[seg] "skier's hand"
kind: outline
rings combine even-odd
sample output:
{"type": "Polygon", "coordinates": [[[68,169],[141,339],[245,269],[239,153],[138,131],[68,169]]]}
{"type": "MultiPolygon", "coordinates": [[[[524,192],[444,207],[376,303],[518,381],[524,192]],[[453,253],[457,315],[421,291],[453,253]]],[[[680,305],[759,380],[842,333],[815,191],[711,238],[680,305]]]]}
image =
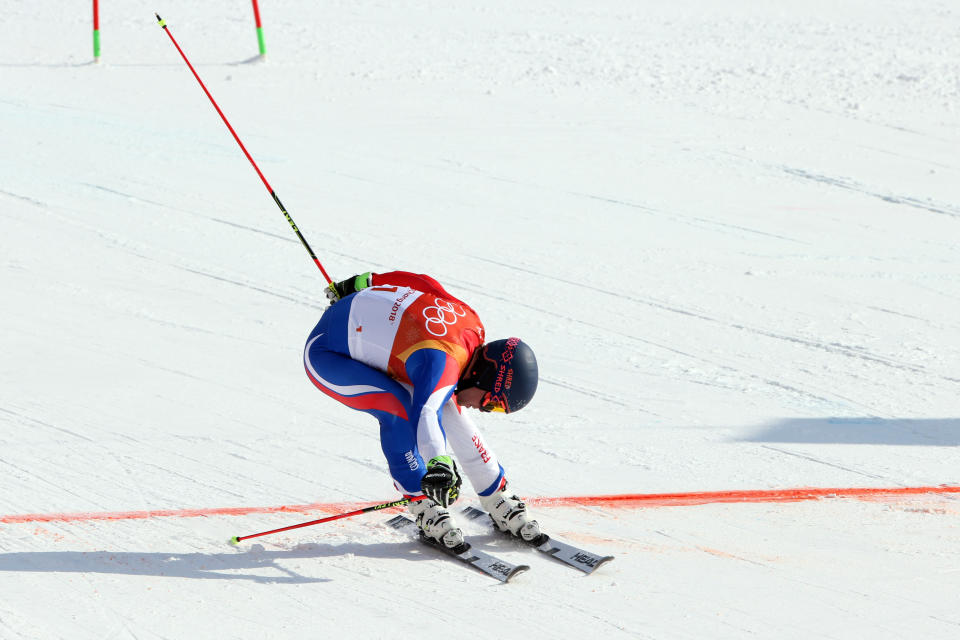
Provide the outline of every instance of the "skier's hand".
{"type": "Polygon", "coordinates": [[[438,456],[431,459],[427,465],[427,472],[421,481],[421,489],[426,496],[445,508],[456,501],[462,481],[455,462],[450,456],[438,456]]]}
{"type": "Polygon", "coordinates": [[[372,276],[372,272],[366,272],[336,283],[331,283],[326,289],[325,293],[331,305],[338,301],[344,297],[371,286],[372,276]]]}

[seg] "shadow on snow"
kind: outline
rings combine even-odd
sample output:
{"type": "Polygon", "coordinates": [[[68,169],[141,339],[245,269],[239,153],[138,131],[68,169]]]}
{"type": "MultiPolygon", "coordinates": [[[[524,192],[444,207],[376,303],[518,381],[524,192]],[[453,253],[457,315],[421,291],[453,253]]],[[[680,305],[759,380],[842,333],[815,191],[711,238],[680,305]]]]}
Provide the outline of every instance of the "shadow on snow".
{"type": "MultiPolygon", "coordinates": [[[[330,582],[329,578],[304,576],[284,566],[285,561],[354,556],[389,559],[422,560],[430,559],[430,550],[406,543],[327,545],[310,543],[298,545],[289,549],[267,551],[258,543],[248,549],[222,553],[119,552],[107,551],[57,551],[0,553],[0,572],[32,572],[95,573],[153,576],[176,578],[246,580],[266,584],[286,583],[291,584],[330,582]]],[[[350,565],[335,567],[339,570],[351,571],[350,565]]]]}
{"type": "Polygon", "coordinates": [[[960,419],[887,419],[862,417],[864,418],[792,418],[780,420],[765,426],[755,433],[738,439],[742,441],[755,442],[849,444],[915,445],[940,446],[960,446],[960,419]]]}

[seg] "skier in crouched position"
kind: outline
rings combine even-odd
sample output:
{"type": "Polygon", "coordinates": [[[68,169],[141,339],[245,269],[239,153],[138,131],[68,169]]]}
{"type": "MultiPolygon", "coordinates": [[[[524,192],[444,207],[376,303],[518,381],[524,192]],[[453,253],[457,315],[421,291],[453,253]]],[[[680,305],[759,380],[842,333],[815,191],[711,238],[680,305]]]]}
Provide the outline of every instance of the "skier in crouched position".
{"type": "Polygon", "coordinates": [[[372,415],[379,420],[381,446],[396,486],[406,497],[427,496],[408,507],[425,535],[452,549],[463,543],[463,534],[448,509],[459,495],[462,469],[498,528],[529,541],[540,537],[539,523],[530,517],[522,500],[508,492],[504,469],[463,408],[509,413],[523,408],[535,393],[538,380],[537,362],[531,348],[517,337],[485,343],[485,329],[473,309],[448,293],[433,277],[394,270],[388,273],[365,273],[331,285],[326,292],[331,304],[311,333],[304,349],[306,374],[321,391],[345,405],[372,415]]]}

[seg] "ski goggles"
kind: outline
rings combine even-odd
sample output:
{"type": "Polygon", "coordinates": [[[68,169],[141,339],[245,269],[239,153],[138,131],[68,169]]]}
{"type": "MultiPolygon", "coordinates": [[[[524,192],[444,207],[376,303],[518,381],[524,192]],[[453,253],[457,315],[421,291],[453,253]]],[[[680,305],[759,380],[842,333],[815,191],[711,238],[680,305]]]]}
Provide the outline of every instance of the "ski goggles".
{"type": "Polygon", "coordinates": [[[492,392],[488,392],[481,398],[480,409],[483,412],[491,412],[508,413],[505,399],[499,396],[495,396],[492,392]]]}

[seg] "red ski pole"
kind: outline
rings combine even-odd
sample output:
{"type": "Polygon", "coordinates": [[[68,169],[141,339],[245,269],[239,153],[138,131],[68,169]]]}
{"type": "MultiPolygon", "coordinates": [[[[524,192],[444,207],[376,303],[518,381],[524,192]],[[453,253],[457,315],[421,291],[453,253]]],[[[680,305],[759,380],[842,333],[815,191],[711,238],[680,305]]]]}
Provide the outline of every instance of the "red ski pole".
{"type": "Polygon", "coordinates": [[[243,536],[234,536],[228,541],[234,546],[243,540],[266,535],[314,525],[358,515],[374,511],[382,510],[387,508],[405,505],[412,502],[423,500],[427,496],[416,496],[414,497],[407,497],[395,501],[371,506],[353,511],[298,524],[276,529],[243,536]]]}
{"type": "Polygon", "coordinates": [[[159,24],[164,30],[179,53],[191,71],[210,101],[260,178],[264,185],[309,254],[326,279],[328,284],[332,286],[333,282],[291,217],[282,204],[274,191],[218,105],[208,90],[168,28],[165,22],[159,15],[155,14],[159,24]]]}

